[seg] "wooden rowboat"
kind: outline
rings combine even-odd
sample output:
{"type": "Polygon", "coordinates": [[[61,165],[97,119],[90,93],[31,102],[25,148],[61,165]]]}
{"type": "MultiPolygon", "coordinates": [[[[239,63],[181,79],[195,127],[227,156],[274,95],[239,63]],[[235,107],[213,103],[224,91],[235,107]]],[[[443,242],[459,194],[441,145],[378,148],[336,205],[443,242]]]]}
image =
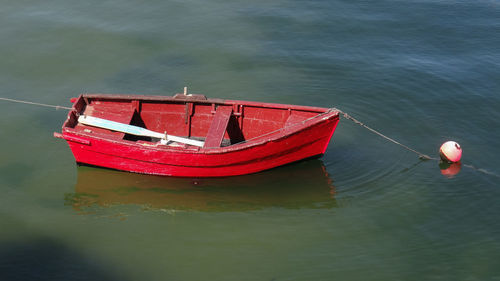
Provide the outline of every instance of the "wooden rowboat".
{"type": "Polygon", "coordinates": [[[322,156],[325,152],[339,120],[339,113],[336,109],[217,99],[208,99],[202,95],[178,94],[172,97],[157,96],[127,95],[84,94],[72,99],[73,105],[62,127],[62,133],[54,133],[55,137],[65,139],[71,149],[77,163],[139,173],[185,177],[215,177],[230,176],[254,173],[308,158],[322,156]]]}

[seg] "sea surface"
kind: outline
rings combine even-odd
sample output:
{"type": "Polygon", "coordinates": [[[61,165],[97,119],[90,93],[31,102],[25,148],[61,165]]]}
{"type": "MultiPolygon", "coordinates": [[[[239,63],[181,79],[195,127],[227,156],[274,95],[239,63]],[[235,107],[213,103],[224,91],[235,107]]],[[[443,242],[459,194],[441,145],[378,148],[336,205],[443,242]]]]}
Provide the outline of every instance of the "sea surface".
{"type": "Polygon", "coordinates": [[[66,143],[53,137],[66,117],[66,110],[0,101],[0,280],[397,280],[500,280],[500,2],[496,0],[416,0],[342,1],[338,0],[208,1],[193,0],[175,1],[69,1],[65,0],[21,1],[0,0],[0,97],[70,107],[69,99],[83,93],[127,93],[169,96],[187,90],[212,97],[340,108],[369,126],[421,153],[436,157],[443,141],[456,140],[463,148],[462,163],[453,176],[435,160],[421,161],[416,154],[342,118],[323,159],[309,160],[252,175],[217,179],[172,178],[148,176],[88,167],[77,167],[66,143]]]}

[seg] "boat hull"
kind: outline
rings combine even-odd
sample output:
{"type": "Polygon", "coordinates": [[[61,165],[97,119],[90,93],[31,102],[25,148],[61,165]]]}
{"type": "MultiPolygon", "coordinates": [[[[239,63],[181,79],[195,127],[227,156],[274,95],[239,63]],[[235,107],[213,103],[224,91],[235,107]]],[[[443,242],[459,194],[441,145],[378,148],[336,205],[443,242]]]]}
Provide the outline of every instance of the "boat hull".
{"type": "Polygon", "coordinates": [[[299,126],[287,127],[263,137],[216,149],[204,149],[194,148],[186,149],[170,148],[166,146],[151,145],[150,143],[124,141],[89,135],[63,126],[61,137],[67,141],[77,163],[138,173],[182,177],[225,177],[255,173],[308,158],[322,156],[325,152],[339,120],[337,112],[328,111],[315,118],[305,121],[299,126]]]}

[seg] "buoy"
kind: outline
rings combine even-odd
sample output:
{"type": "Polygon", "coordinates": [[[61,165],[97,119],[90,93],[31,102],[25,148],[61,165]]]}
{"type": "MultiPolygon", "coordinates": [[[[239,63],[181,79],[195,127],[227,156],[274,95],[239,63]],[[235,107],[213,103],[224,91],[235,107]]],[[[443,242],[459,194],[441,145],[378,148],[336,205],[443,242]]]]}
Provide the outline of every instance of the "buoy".
{"type": "Polygon", "coordinates": [[[460,161],[462,154],[462,150],[459,144],[453,141],[446,141],[448,142],[443,143],[439,151],[441,159],[446,162],[455,163],[460,161]]]}

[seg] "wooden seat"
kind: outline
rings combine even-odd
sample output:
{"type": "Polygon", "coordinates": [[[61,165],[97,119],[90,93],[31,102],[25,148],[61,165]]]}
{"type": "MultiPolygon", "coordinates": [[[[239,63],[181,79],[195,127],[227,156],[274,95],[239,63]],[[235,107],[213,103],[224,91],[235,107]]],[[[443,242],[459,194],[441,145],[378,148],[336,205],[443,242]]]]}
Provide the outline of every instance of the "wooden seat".
{"type": "Polygon", "coordinates": [[[204,148],[216,148],[220,147],[226,131],[232,112],[232,107],[226,106],[226,107],[220,105],[217,109],[209,129],[207,135],[204,146],[204,148]]]}

